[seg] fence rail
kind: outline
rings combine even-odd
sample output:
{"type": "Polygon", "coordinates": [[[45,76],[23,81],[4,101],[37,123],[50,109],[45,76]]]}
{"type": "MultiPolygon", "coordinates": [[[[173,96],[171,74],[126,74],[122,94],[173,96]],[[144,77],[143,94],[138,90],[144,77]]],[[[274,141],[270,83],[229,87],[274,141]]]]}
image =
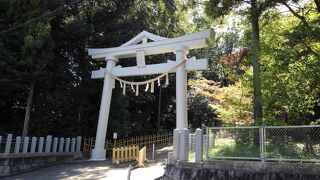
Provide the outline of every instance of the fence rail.
{"type": "Polygon", "coordinates": [[[212,127],[206,129],[207,142],[207,148],[205,148],[206,159],[248,159],[266,161],[289,161],[312,162],[320,162],[320,126],[270,126],[252,127],[212,127]]]}
{"type": "MultiPolygon", "coordinates": [[[[118,148],[128,146],[126,147],[133,146],[140,146],[138,147],[150,146],[153,144],[159,145],[168,144],[172,144],[173,139],[173,135],[172,132],[165,132],[167,133],[162,133],[150,135],[133,137],[128,138],[111,140],[107,140],[105,143],[105,147],[107,151],[107,153],[112,151],[113,148],[118,148]]],[[[83,156],[88,157],[90,157],[92,149],[94,148],[95,141],[94,138],[90,137],[88,138],[84,138],[83,141],[83,156]]]]}
{"type": "Polygon", "coordinates": [[[124,147],[118,148],[113,148],[112,153],[112,163],[126,162],[127,161],[137,160],[139,156],[139,146],[133,146],[127,147],[128,146],[124,147]]]}

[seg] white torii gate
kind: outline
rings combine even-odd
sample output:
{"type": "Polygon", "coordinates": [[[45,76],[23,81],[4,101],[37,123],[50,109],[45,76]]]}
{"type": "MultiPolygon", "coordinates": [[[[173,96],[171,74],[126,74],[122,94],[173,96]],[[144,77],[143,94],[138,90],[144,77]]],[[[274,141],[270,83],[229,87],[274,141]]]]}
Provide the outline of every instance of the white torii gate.
{"type": "MultiPolygon", "coordinates": [[[[190,34],[174,38],[166,38],[155,35],[146,31],[143,31],[139,34],[121,46],[112,48],[108,48],[88,49],[89,56],[98,61],[106,61],[106,68],[101,68],[100,70],[92,71],[92,79],[104,78],[104,82],[96,136],[95,146],[92,151],[91,160],[105,160],[106,152],[104,148],[109,115],[112,91],[114,84],[115,78],[120,81],[121,86],[124,86],[123,92],[125,95],[126,87],[126,83],[130,85],[130,82],[122,81],[118,77],[146,75],[158,74],[162,74],[166,75],[166,85],[168,82],[168,73],[172,73],[176,72],[176,128],[181,129],[188,127],[187,112],[187,71],[206,70],[208,67],[207,59],[196,59],[194,58],[186,59],[186,56],[191,49],[197,49],[207,47],[209,43],[214,39],[214,33],[213,29],[208,29],[203,31],[190,34]],[[169,61],[166,63],[147,65],[145,63],[145,56],[150,55],[160,54],[172,52],[176,54],[176,61],[169,61]],[[115,66],[120,58],[137,57],[137,66],[133,67],[127,67],[115,66]]],[[[154,84],[152,79],[152,81],[136,83],[136,96],[139,92],[139,85],[145,84],[148,88],[151,83],[151,92],[153,92],[154,84]]],[[[165,76],[159,76],[160,78],[165,76]]]]}

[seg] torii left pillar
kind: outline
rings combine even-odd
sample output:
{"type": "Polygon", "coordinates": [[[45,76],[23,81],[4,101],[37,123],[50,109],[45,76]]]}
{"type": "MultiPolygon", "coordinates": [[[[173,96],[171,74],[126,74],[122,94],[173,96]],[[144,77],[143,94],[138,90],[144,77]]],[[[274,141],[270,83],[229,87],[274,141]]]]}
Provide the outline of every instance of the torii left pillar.
{"type": "MultiPolygon", "coordinates": [[[[111,74],[105,73],[104,80],[103,90],[102,94],[101,103],[99,114],[99,118],[97,127],[97,131],[96,136],[94,149],[92,150],[91,159],[92,160],[105,160],[106,158],[106,154],[105,143],[107,128],[109,116],[109,112],[110,108],[112,93],[114,77],[113,79],[110,75],[111,74]]],[[[119,60],[114,57],[106,57],[105,59],[107,63],[106,68],[108,72],[111,72],[114,67],[115,67],[116,63],[119,60]]]]}

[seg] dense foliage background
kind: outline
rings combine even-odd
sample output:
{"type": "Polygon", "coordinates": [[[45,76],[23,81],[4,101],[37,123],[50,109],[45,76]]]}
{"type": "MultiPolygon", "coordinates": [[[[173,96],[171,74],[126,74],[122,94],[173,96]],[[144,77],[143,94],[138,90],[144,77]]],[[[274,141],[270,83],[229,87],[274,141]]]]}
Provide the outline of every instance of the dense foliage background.
{"type": "MultiPolygon", "coordinates": [[[[206,49],[191,51],[189,55],[200,58],[205,57],[209,59],[209,71],[189,73],[188,92],[189,124],[192,129],[200,127],[215,126],[251,125],[256,124],[277,125],[320,124],[320,0],[296,1],[238,1],[210,0],[206,1],[142,0],[125,1],[121,0],[59,0],[55,1],[39,0],[0,0],[0,134],[12,133],[21,135],[28,110],[30,114],[29,135],[42,135],[51,134],[57,136],[95,136],[103,81],[90,79],[91,71],[106,65],[91,60],[86,51],[90,47],[98,48],[119,46],[144,30],[165,37],[174,37],[212,27],[216,30],[216,40],[206,49]]],[[[113,132],[118,132],[120,137],[153,133],[170,130],[175,127],[175,75],[172,73],[170,87],[156,87],[154,94],[143,92],[137,97],[131,92],[123,96],[118,85],[113,93],[108,132],[108,137],[113,132]]],[[[175,57],[172,53],[158,56],[147,57],[147,63],[159,63],[175,57]]],[[[118,63],[125,66],[135,65],[132,59],[128,61],[122,60],[118,63]]],[[[136,77],[129,80],[147,79],[151,77],[136,77]]]]}

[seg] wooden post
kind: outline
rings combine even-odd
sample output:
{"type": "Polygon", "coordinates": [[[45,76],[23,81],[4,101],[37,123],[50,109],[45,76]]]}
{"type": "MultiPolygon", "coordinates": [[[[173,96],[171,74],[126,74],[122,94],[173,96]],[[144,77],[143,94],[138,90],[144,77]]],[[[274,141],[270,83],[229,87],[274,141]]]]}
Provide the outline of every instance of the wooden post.
{"type": "Polygon", "coordinates": [[[44,137],[40,137],[39,142],[38,152],[41,153],[43,152],[43,149],[44,137]]]}
{"type": "Polygon", "coordinates": [[[56,138],[55,136],[53,140],[53,145],[52,152],[55,153],[57,152],[58,140],[57,136],[56,138]]]}
{"type": "Polygon", "coordinates": [[[112,150],[112,163],[115,163],[115,157],[116,159],[115,154],[116,152],[114,147],[112,150]]]}
{"type": "Polygon", "coordinates": [[[21,138],[20,136],[17,136],[16,139],[14,153],[19,153],[20,152],[20,148],[21,138]]]}
{"type": "Polygon", "coordinates": [[[59,147],[59,152],[63,152],[64,148],[64,138],[62,137],[60,138],[59,147]]]}
{"type": "Polygon", "coordinates": [[[11,146],[12,140],[12,134],[8,134],[7,137],[5,151],[5,153],[10,153],[11,146]]]}
{"type": "Polygon", "coordinates": [[[51,151],[52,136],[51,135],[47,135],[46,139],[45,148],[45,152],[48,153],[51,151]]]}
{"type": "Polygon", "coordinates": [[[152,157],[152,160],[155,160],[155,144],[153,143],[152,157]]]}
{"type": "Polygon", "coordinates": [[[30,153],[35,153],[36,146],[37,138],[38,137],[33,137],[32,139],[31,146],[30,153]]]}
{"type": "Polygon", "coordinates": [[[25,137],[23,141],[23,151],[21,152],[26,153],[27,153],[29,144],[29,137],[25,137]]]}

